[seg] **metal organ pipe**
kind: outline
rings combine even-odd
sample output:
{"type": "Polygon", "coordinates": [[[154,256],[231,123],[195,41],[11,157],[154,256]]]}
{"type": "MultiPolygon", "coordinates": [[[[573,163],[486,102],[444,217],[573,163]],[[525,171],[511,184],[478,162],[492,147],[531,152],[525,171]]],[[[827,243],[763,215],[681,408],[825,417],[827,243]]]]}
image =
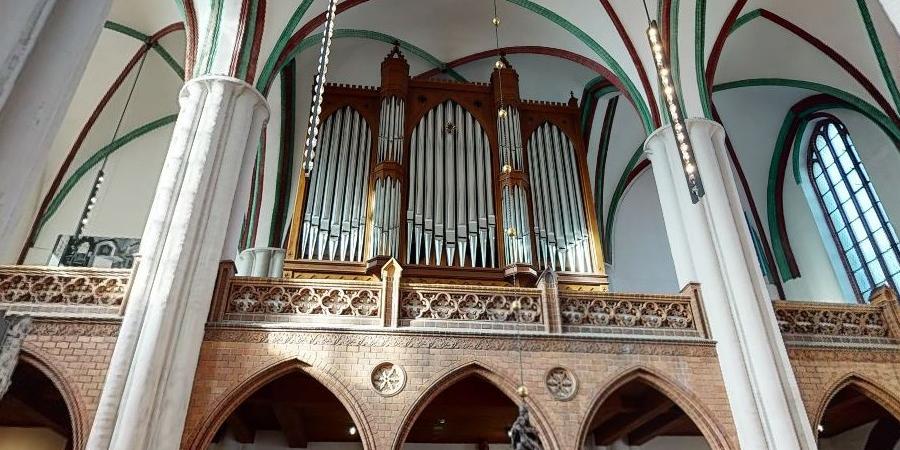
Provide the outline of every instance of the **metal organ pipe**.
{"type": "Polygon", "coordinates": [[[530,180],[534,201],[533,230],[537,239],[537,258],[539,266],[561,271],[580,272],[590,272],[594,270],[591,258],[590,242],[576,162],[574,145],[565,133],[555,125],[546,122],[535,130],[528,142],[528,156],[530,164],[530,180]]]}
{"type": "Polygon", "coordinates": [[[363,257],[363,247],[367,198],[371,135],[370,129],[364,118],[349,105],[336,111],[324,121],[321,131],[321,144],[319,148],[319,163],[315,165],[310,176],[309,192],[304,211],[300,252],[300,257],[304,259],[339,261],[361,261],[363,257]]]}
{"type": "MultiPolygon", "coordinates": [[[[399,253],[399,241],[401,181],[390,175],[377,179],[375,183],[374,199],[375,203],[373,216],[371,257],[382,255],[396,257],[399,253]]],[[[382,99],[378,147],[376,158],[376,163],[390,162],[400,164],[403,157],[405,102],[402,98],[391,96],[382,99]]]]}
{"type": "Polygon", "coordinates": [[[490,145],[487,134],[476,119],[464,108],[452,100],[447,100],[426,113],[414,129],[410,138],[409,197],[407,215],[407,256],[410,264],[433,265],[457,265],[461,267],[497,267],[496,254],[496,217],[494,212],[491,179],[490,145]]]}
{"type": "MultiPolygon", "coordinates": [[[[526,193],[522,186],[510,184],[503,187],[501,196],[504,221],[507,232],[504,237],[505,261],[506,265],[519,264],[531,264],[532,260],[530,235],[528,222],[526,193]]],[[[523,170],[522,147],[520,116],[518,109],[513,106],[508,106],[506,116],[497,119],[501,167],[512,172],[519,172],[523,170]]]]}

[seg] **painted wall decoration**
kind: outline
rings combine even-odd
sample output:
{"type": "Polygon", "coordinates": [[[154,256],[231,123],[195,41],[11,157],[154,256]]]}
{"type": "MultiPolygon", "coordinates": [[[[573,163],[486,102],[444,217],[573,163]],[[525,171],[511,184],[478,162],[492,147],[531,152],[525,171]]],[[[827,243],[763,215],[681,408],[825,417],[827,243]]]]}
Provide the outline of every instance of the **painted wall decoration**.
{"type": "Polygon", "coordinates": [[[92,236],[85,236],[59,235],[47,265],[52,266],[81,267],[116,268],[131,268],[140,246],[140,238],[119,238],[92,236]]]}

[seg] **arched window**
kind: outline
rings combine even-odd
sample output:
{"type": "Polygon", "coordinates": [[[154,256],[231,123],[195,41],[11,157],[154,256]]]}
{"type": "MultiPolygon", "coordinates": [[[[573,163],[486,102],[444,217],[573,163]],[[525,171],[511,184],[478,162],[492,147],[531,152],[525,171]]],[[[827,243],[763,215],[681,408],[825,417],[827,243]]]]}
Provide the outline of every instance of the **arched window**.
{"type": "Polygon", "coordinates": [[[876,287],[887,284],[895,288],[900,284],[900,264],[898,260],[898,240],[897,235],[885,212],[845,126],[836,120],[828,119],[817,123],[810,140],[808,167],[809,175],[850,281],[859,299],[865,301],[876,287]]]}

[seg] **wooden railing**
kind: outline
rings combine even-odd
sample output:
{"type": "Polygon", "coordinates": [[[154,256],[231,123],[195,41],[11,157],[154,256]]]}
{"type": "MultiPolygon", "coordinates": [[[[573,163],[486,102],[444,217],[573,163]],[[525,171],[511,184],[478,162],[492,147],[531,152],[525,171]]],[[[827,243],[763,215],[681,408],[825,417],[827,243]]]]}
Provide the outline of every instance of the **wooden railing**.
{"type": "Polygon", "coordinates": [[[786,342],[797,342],[896,343],[900,340],[900,310],[895,293],[888,288],[879,288],[872,296],[869,304],[851,304],[812,302],[778,301],[773,302],[777,322],[786,342]]]}
{"type": "Polygon", "coordinates": [[[337,327],[362,326],[435,331],[568,334],[581,336],[620,335],[708,338],[697,285],[690,285],[679,295],[614,294],[605,292],[577,290],[571,286],[561,285],[553,274],[545,274],[533,288],[458,284],[406,283],[401,279],[402,267],[390,261],[382,268],[380,277],[350,280],[256,278],[236,276],[232,265],[225,264],[220,268],[219,279],[209,319],[212,323],[288,323],[297,327],[337,327]]]}
{"type": "Polygon", "coordinates": [[[132,270],[123,269],[65,268],[34,266],[0,266],[0,309],[41,317],[108,317],[113,318],[121,316],[132,270]]]}

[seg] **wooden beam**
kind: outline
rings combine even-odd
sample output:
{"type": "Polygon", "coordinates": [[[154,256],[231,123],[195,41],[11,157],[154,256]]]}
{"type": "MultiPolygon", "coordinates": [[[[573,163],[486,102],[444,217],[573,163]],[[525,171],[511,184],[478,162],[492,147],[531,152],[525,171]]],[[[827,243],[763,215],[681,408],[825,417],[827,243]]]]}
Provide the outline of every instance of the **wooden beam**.
{"type": "Polygon", "coordinates": [[[636,429],[628,435],[628,443],[632,446],[640,446],[648,442],[656,437],[666,433],[688,418],[677,406],[672,406],[669,410],[660,415],[636,429]]]}
{"type": "Polygon", "coordinates": [[[639,427],[649,422],[667,411],[672,405],[672,401],[665,397],[661,397],[645,404],[645,407],[638,412],[629,414],[621,414],[601,426],[594,434],[596,444],[606,446],[610,445],[619,440],[624,438],[630,433],[639,427]]]}
{"type": "Polygon", "coordinates": [[[255,435],[256,431],[250,423],[242,417],[239,409],[233,412],[226,420],[226,424],[237,442],[244,444],[250,444],[255,442],[255,435]]]}
{"type": "Polygon", "coordinates": [[[308,438],[305,429],[303,418],[298,408],[289,404],[283,403],[274,403],[272,406],[276,417],[286,438],[289,448],[308,448],[308,438]]]}

